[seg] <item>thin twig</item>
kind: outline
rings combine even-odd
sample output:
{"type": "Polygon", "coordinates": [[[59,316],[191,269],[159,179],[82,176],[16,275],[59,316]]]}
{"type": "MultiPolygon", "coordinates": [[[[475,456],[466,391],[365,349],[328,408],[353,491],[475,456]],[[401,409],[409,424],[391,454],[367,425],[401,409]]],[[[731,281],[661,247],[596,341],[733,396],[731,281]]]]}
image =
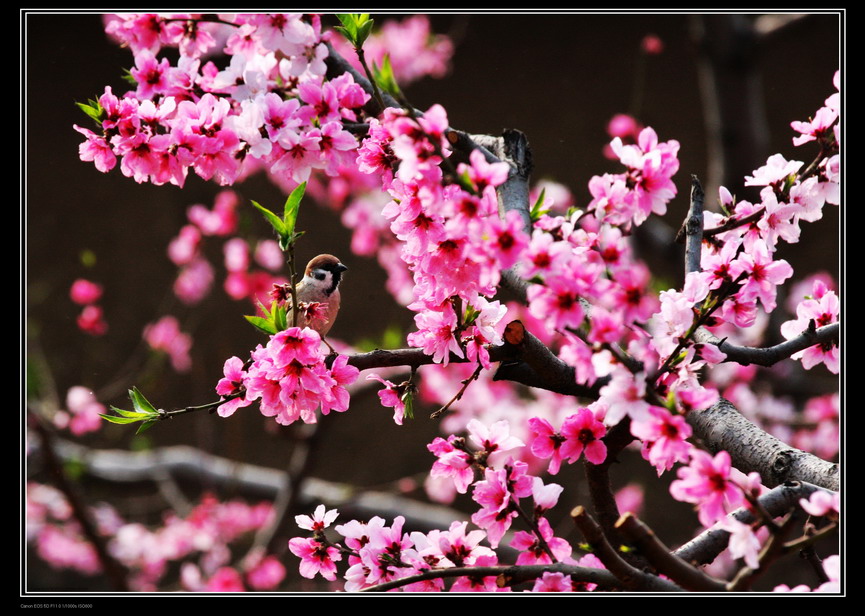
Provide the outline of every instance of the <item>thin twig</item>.
{"type": "MultiPolygon", "coordinates": [[[[718,555],[727,548],[730,535],[729,531],[714,527],[705,531],[676,550],[674,554],[688,562],[697,565],[712,563],[718,555]]],[[[815,491],[822,490],[817,486],[803,482],[796,482],[778,486],[758,498],[761,505],[772,515],[776,517],[783,515],[799,505],[800,499],[808,499],[815,491]]],[[[752,511],[746,508],[740,508],[730,514],[730,517],[743,523],[752,524],[756,519],[752,511]]]]}
{"type": "Polygon", "coordinates": [[[737,346],[727,342],[726,339],[720,339],[704,328],[700,328],[695,334],[695,341],[714,344],[727,355],[725,361],[731,361],[744,365],[754,364],[767,367],[786,359],[798,352],[816,345],[822,345],[837,344],[840,336],[840,323],[834,323],[815,329],[806,329],[799,336],[773,346],[764,348],[737,346]]]}

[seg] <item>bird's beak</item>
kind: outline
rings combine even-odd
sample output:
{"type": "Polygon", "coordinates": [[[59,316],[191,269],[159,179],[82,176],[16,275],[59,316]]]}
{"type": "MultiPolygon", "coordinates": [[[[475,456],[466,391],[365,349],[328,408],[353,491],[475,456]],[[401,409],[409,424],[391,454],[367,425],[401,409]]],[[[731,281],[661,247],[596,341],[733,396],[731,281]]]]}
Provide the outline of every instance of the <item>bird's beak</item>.
{"type": "Polygon", "coordinates": [[[339,263],[335,266],[337,270],[337,271],[342,272],[348,270],[348,267],[341,263],[339,263]]]}

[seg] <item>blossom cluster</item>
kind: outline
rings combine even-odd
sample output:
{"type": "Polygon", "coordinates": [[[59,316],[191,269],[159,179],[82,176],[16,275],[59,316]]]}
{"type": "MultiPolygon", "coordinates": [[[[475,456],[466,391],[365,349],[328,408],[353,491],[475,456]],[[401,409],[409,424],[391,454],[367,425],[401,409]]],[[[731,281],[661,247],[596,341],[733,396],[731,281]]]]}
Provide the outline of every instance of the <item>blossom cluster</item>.
{"type": "Polygon", "coordinates": [[[445,134],[448,129],[447,114],[441,106],[435,105],[418,118],[393,108],[385,110],[381,120],[371,119],[369,133],[358,151],[357,164],[361,171],[382,176],[382,188],[394,199],[381,210],[393,233],[402,243],[400,255],[414,276],[414,300],[408,307],[416,312],[415,320],[418,330],[408,336],[409,345],[422,348],[438,362],[447,365],[451,353],[489,367],[488,344],[501,344],[500,322],[506,310],[499,302],[486,299],[494,295],[502,272],[518,261],[527,243],[520,216],[516,213],[499,218],[495,189],[507,179],[508,167],[503,163],[488,163],[479,151],[472,151],[469,165],[461,163],[455,171],[466,178],[465,183],[446,183],[442,166],[448,161],[449,147],[445,134]]]}
{"type": "Polygon", "coordinates": [[[170,315],[165,315],[156,322],[146,325],[143,331],[143,337],[145,341],[152,350],[165,353],[168,357],[174,370],[178,372],[187,372],[191,367],[191,359],[189,354],[192,344],[192,337],[188,334],[181,331],[178,320],[170,315]]]}
{"type": "Polygon", "coordinates": [[[234,300],[248,299],[255,304],[268,302],[268,296],[274,284],[285,284],[287,280],[276,275],[283,267],[283,255],[276,241],[270,239],[257,241],[253,250],[248,241],[235,235],[238,224],[237,206],[240,200],[234,191],[224,190],[216,196],[212,210],[201,204],[191,205],[187,211],[188,224],[184,225],[168,245],[167,254],[179,270],[174,286],[175,295],[186,305],[196,304],[209,294],[214,278],[214,269],[204,254],[204,242],[207,237],[227,238],[223,244],[224,264],[227,273],[223,285],[226,294],[234,300]],[[252,260],[264,269],[252,269],[252,260]]]}
{"type": "Polygon", "coordinates": [[[71,433],[77,436],[91,432],[98,431],[104,423],[101,417],[107,410],[105,406],[99,402],[94,393],[88,388],[81,386],[72,386],[67,393],[65,410],[58,410],[53,417],[53,424],[60,429],[68,428],[71,433]]]}
{"type": "MultiPolygon", "coordinates": [[[[449,69],[449,63],[454,51],[454,45],[448,37],[431,32],[429,20],[425,15],[411,15],[400,21],[391,20],[386,22],[365,41],[363,49],[367,63],[382,66],[384,56],[387,55],[396,80],[404,87],[426,76],[437,78],[445,77],[449,69]]],[[[362,70],[356,54],[349,44],[340,36],[332,36],[331,41],[335,49],[357,69],[362,70]]]]}
{"type": "MultiPolygon", "coordinates": [[[[272,522],[273,510],[271,503],[249,505],[241,501],[220,502],[212,495],[205,495],[185,517],[167,512],[160,527],[152,529],[138,523],[125,522],[113,507],[103,503],[95,506],[90,511],[100,534],[106,537],[109,554],[130,570],[129,583],[135,591],[154,591],[173,563],[182,563],[182,582],[187,590],[221,591],[254,589],[263,590],[274,588],[284,577],[285,569],[274,556],[256,552],[236,566],[230,565],[231,555],[229,545],[245,534],[263,527],[272,522]],[[237,583],[229,586],[229,578],[237,583]]],[[[102,571],[102,564],[92,544],[86,540],[68,502],[61,492],[49,486],[31,482],[27,488],[27,538],[36,542],[38,552],[45,561],[57,568],[70,568],[87,575],[96,575],[102,571]]]]}
{"type": "Polygon", "coordinates": [[[288,14],[238,14],[218,17],[190,14],[164,15],[146,14],[125,14],[113,17],[105,29],[133,52],[135,67],[129,71],[137,89],[119,97],[108,87],[91,110],[100,125],[100,133],[76,126],[86,139],[79,148],[82,160],[94,162],[98,170],[107,172],[120,163],[121,172],[136,181],[183,186],[190,170],[205,179],[228,185],[261,168],[295,185],[307,180],[314,169],[333,174],[358,146],[355,138],[342,127],[342,119],[357,120],[356,111],[370,98],[347,73],[331,80],[325,79],[327,47],[322,38],[319,17],[288,14]],[[176,65],[156,55],[165,46],[177,46],[181,54],[176,65]],[[222,69],[212,61],[204,61],[207,53],[223,50],[231,59],[222,69]]]}
{"type": "Polygon", "coordinates": [[[276,420],[280,425],[288,425],[298,420],[308,423],[317,423],[316,410],[326,416],[331,411],[343,412],[348,409],[349,395],[346,387],[357,379],[359,370],[347,364],[348,358],[343,355],[337,356],[329,368],[325,362],[325,356],[321,349],[322,340],[317,332],[309,328],[290,327],[270,337],[266,346],[259,345],[251,354],[251,359],[246,364],[235,356],[225,361],[223,378],[217,383],[216,392],[226,401],[219,407],[218,414],[223,417],[230,416],[238,409],[259,401],[261,413],[276,420]]]}
{"type": "MultiPolygon", "coordinates": [[[[510,434],[507,422],[503,420],[488,427],[475,419],[468,426],[469,439],[477,449],[471,451],[463,438],[436,439],[428,448],[438,457],[432,472],[453,479],[463,493],[473,484],[473,498],[479,508],[472,516],[472,522],[482,530],[468,531],[468,522],[454,522],[447,531],[435,530],[428,533],[403,533],[404,518],[398,516],[390,528],[377,516],[365,523],[354,520],[334,528],[345,540],[342,548],[327,539],[324,531],[336,520],[337,512],[319,505],[314,516],[297,516],[298,527],[314,532],[312,537],[297,537],[290,540],[289,547],[294,554],[301,558],[300,573],[310,579],[319,574],[330,582],[336,579],[338,563],[348,552],[345,589],[352,591],[436,569],[470,566],[492,566],[500,562],[495,551],[518,516],[531,520],[530,531],[516,531],[508,545],[519,552],[517,564],[549,564],[555,562],[578,563],[572,557],[572,548],[566,540],[555,536],[546,514],[557,504],[563,488],[556,484],[545,484],[541,478],[528,473],[528,465],[509,456],[513,450],[524,447],[523,442],[510,434]],[[531,497],[531,508],[524,511],[522,499],[531,497]],[[483,469],[483,477],[475,481],[474,467],[483,469]],[[480,545],[486,539],[490,547],[480,545]]],[[[449,588],[450,592],[469,591],[509,591],[496,585],[496,575],[458,577],[449,588]]],[[[407,584],[402,588],[407,591],[443,591],[445,587],[443,579],[435,579],[407,584]]]]}

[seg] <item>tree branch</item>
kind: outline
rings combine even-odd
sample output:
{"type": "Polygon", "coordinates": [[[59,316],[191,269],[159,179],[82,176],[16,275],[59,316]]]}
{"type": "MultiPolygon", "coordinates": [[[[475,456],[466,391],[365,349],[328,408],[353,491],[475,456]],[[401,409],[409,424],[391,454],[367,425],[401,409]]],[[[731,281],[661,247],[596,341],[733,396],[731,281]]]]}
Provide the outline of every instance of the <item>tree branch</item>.
{"type": "MultiPolygon", "coordinates": [[[[137,452],[94,449],[69,441],[56,438],[54,450],[62,460],[74,460],[82,464],[85,472],[91,476],[114,483],[133,483],[145,481],[160,481],[167,473],[176,479],[221,488],[242,494],[247,498],[275,499],[285,480],[286,470],[258,466],[239,462],[211,454],[189,446],[172,446],[137,452]]],[[[391,518],[402,515],[411,527],[424,531],[446,528],[456,519],[465,518],[463,514],[447,507],[420,502],[386,492],[367,490],[360,491],[354,486],[326,481],[315,478],[307,478],[300,489],[294,508],[323,503],[330,507],[339,507],[342,512],[355,517],[369,518],[376,515],[391,518]]],[[[42,450],[35,442],[31,454],[40,454],[42,450]]]]}
{"type": "Polygon", "coordinates": [[[690,206],[685,220],[676,237],[676,241],[680,243],[684,241],[686,246],[685,273],[699,272],[701,268],[704,192],[699,180],[696,175],[691,175],[691,183],[690,206]]]}
{"type": "MultiPolygon", "coordinates": [[[[703,532],[693,539],[674,551],[675,555],[684,560],[695,565],[702,565],[712,563],[717,556],[727,548],[730,535],[728,531],[714,527],[703,532]]],[[[798,505],[800,499],[807,499],[815,492],[823,489],[815,485],[803,482],[794,482],[778,486],[758,498],[760,505],[773,516],[777,517],[783,515],[798,505]]],[[[753,513],[747,508],[741,508],[728,515],[743,523],[750,524],[756,519],[753,513]]]]}
{"type": "Polygon", "coordinates": [[[804,481],[828,489],[838,491],[840,481],[840,470],[838,465],[823,460],[809,453],[793,448],[765,432],[749,421],[728,401],[722,398],[710,408],[691,412],[685,417],[695,433],[714,454],[723,449],[729,452],[733,466],[745,473],[755,471],[759,473],[765,486],[774,487],[788,481],[804,481]]]}
{"type": "Polygon", "coordinates": [[[797,337],[770,347],[761,348],[737,346],[718,338],[704,328],[700,328],[695,334],[694,338],[698,342],[714,344],[727,355],[726,361],[731,361],[744,365],[753,364],[763,366],[771,366],[789,357],[798,352],[818,344],[838,343],[840,331],[840,323],[834,323],[815,329],[807,329],[797,337]]]}

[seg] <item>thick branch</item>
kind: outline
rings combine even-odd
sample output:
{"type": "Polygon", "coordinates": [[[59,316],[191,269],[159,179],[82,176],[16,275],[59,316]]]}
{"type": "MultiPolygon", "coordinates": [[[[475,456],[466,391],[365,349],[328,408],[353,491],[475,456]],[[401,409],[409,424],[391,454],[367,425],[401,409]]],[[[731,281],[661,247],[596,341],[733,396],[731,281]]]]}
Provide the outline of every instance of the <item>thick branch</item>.
{"type": "Polygon", "coordinates": [[[736,468],[745,473],[755,471],[760,474],[763,484],[772,487],[791,481],[804,481],[832,490],[838,490],[840,481],[839,466],[792,447],[763,431],[740,414],[730,402],[722,398],[709,409],[689,412],[687,419],[695,433],[713,453],[723,450],[728,451],[736,468]]]}
{"type": "Polygon", "coordinates": [[[529,370],[521,368],[512,370],[509,364],[501,365],[495,376],[496,380],[513,380],[518,374],[529,375],[538,379],[533,385],[551,391],[570,395],[597,398],[599,390],[606,381],[597,381],[592,387],[576,383],[575,369],[564,362],[536,337],[525,329],[521,321],[512,321],[506,328],[504,349],[510,349],[514,358],[523,361],[529,370]]]}
{"type": "Polygon", "coordinates": [[[703,189],[696,175],[691,175],[691,186],[690,207],[685,221],[676,237],[677,242],[684,240],[686,245],[685,274],[701,271],[702,238],[703,232],[703,216],[704,194],[703,189]]]}
{"type": "Polygon", "coordinates": [[[760,348],[737,346],[720,339],[704,328],[700,328],[695,334],[695,338],[698,342],[715,344],[719,349],[727,355],[726,361],[731,361],[744,365],[753,364],[763,366],[770,366],[790,357],[794,354],[817,344],[822,344],[838,343],[840,331],[840,323],[834,323],[813,330],[807,329],[797,337],[770,347],[760,348]]]}

